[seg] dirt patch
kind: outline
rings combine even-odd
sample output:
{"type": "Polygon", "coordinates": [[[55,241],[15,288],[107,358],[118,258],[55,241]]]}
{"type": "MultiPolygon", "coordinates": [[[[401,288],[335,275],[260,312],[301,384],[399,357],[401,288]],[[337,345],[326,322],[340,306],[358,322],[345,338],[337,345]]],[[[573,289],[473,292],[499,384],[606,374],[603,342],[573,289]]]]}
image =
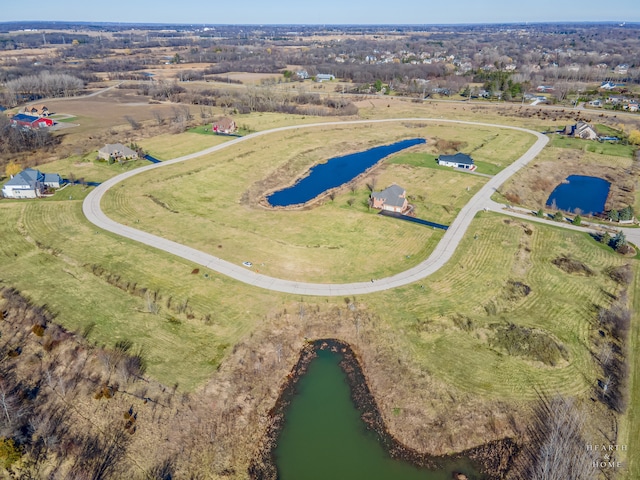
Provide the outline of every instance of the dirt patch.
{"type": "Polygon", "coordinates": [[[278,479],[277,470],[274,460],[274,452],[279,434],[284,424],[284,415],[295,394],[295,386],[315,357],[318,350],[330,349],[343,355],[340,365],[346,374],[351,388],[353,402],[361,412],[361,416],[367,427],[377,434],[382,444],[392,457],[409,462],[422,468],[438,469],[448,462],[458,458],[469,458],[479,466],[488,479],[497,479],[504,478],[511,466],[512,461],[519,449],[515,442],[509,438],[491,442],[453,455],[435,456],[419,452],[404,445],[389,432],[369,387],[358,357],[348,344],[334,339],[322,339],[305,344],[302,350],[298,361],[289,375],[276,404],[270,413],[270,420],[261,448],[249,466],[249,474],[251,479],[278,479]]]}

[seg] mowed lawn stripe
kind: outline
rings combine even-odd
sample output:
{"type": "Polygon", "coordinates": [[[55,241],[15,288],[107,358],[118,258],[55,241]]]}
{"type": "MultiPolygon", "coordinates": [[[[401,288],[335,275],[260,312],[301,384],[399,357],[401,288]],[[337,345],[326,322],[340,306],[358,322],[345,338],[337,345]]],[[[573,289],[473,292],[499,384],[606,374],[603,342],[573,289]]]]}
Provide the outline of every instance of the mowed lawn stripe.
{"type": "Polygon", "coordinates": [[[396,306],[392,311],[381,309],[383,318],[405,333],[405,341],[419,363],[433,375],[465,392],[492,398],[536,399],[536,390],[552,394],[560,393],[585,397],[595,385],[599,371],[589,349],[595,316],[594,304],[610,305],[609,293],[616,292],[616,286],[602,271],[608,267],[623,264],[625,260],[598,247],[584,234],[523,222],[506,221],[504,216],[483,212],[474,221],[459,250],[444,268],[422,282],[422,288],[414,285],[376,296],[373,305],[386,304],[395,300],[396,306]],[[509,355],[506,351],[489,345],[489,339],[494,333],[492,325],[506,325],[507,322],[542,332],[564,345],[568,352],[568,361],[562,360],[554,367],[531,359],[509,355]],[[597,262],[599,268],[595,276],[587,278],[562,272],[550,262],[558,251],[577,257],[583,256],[590,262],[597,262]],[[521,281],[532,289],[527,297],[508,302],[506,285],[509,280],[521,281]],[[525,247],[531,241],[532,250],[524,261],[526,268],[520,268],[517,252],[525,247]],[[470,319],[473,326],[468,330],[459,329],[454,320],[457,315],[470,319]],[[497,304],[497,311],[486,308],[492,300],[497,304]]]}

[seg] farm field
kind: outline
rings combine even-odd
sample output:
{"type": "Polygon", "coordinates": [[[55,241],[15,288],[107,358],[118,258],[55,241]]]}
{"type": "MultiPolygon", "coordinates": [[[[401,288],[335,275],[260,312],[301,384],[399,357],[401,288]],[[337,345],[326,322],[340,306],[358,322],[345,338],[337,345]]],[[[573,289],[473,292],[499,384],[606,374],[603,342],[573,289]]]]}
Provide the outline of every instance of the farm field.
{"type": "Polygon", "coordinates": [[[379,278],[404,270],[426,258],[441,236],[441,232],[421,226],[375,216],[367,207],[368,187],[380,190],[393,183],[401,184],[407,191],[419,217],[445,224],[453,220],[459,210],[487,179],[483,177],[450,171],[420,168],[396,163],[376,167],[356,183],[304,210],[273,210],[262,206],[263,195],[292,183],[314,164],[335,156],[365,150],[373,146],[392,143],[404,138],[427,138],[427,144],[411,148],[416,155],[433,151],[430,140],[441,135],[455,140],[464,138],[470,149],[492,151],[491,143],[510,141],[515,146],[506,154],[492,156],[495,163],[505,165],[526,150],[532,141],[527,134],[505,130],[464,127],[458,125],[408,123],[390,133],[386,124],[331,126],[272,134],[205,157],[132,178],[108,192],[103,202],[103,209],[117,220],[194,247],[235,263],[252,262],[260,273],[288,279],[321,282],[346,282],[379,278]]]}

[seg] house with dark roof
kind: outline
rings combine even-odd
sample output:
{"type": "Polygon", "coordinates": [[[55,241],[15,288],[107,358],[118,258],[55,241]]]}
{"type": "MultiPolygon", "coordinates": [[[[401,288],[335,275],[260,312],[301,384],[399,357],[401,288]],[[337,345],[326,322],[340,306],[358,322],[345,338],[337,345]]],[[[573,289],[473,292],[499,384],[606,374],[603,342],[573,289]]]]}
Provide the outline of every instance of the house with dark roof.
{"type": "Polygon", "coordinates": [[[212,132],[219,134],[231,134],[237,131],[237,124],[232,118],[228,117],[222,117],[213,123],[212,128],[212,132]]]}
{"type": "Polygon", "coordinates": [[[563,131],[565,135],[583,139],[588,140],[597,140],[599,136],[595,129],[590,125],[584,122],[579,122],[574,125],[567,126],[563,131]]]}
{"type": "Polygon", "coordinates": [[[62,180],[58,174],[43,173],[38,170],[28,168],[15,175],[6,183],[2,189],[2,196],[6,198],[34,198],[42,196],[46,193],[49,188],[60,188],[62,180]]]}
{"type": "Polygon", "coordinates": [[[471,170],[475,170],[476,166],[473,160],[469,155],[462,153],[457,153],[453,155],[440,155],[437,160],[438,164],[444,166],[462,169],[471,170]]]}
{"type": "Polygon", "coordinates": [[[24,128],[40,128],[49,127],[53,125],[55,121],[49,118],[35,116],[24,114],[15,114],[11,119],[12,125],[16,126],[20,126],[24,128]]]}
{"type": "Polygon", "coordinates": [[[406,196],[406,190],[395,184],[393,184],[380,192],[372,192],[371,197],[371,206],[374,208],[393,212],[404,213],[410,208],[406,196]]]}
{"type": "Polygon", "coordinates": [[[98,157],[108,161],[110,157],[116,160],[138,159],[138,153],[130,148],[122,144],[118,143],[116,144],[108,144],[98,150],[98,157]]]}

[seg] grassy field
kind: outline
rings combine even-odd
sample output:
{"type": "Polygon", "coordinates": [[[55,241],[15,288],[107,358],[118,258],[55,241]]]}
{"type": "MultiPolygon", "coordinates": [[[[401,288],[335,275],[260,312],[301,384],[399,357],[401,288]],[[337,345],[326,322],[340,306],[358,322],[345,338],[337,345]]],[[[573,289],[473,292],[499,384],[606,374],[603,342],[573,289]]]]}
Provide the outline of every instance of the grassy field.
{"type": "MultiPolygon", "coordinates": [[[[371,125],[332,127],[281,133],[236,146],[231,150],[164,169],[151,177],[146,175],[134,178],[108,193],[104,201],[104,208],[119,221],[168,237],[236,263],[251,261],[261,273],[290,279],[323,282],[363,281],[401,271],[425,259],[441,236],[440,232],[421,226],[378,217],[367,206],[368,184],[379,190],[393,183],[401,184],[407,191],[419,217],[448,224],[487,179],[445,170],[415,167],[392,157],[390,164],[377,169],[355,185],[353,190],[346,189],[317,207],[306,210],[288,211],[266,209],[257,205],[262,195],[292,183],[312,165],[337,155],[362,150],[381,143],[391,143],[403,138],[440,136],[464,139],[473,148],[491,150],[491,141],[502,143],[505,137],[517,146],[507,154],[495,155],[495,161],[505,165],[527,147],[531,141],[528,135],[517,132],[479,129],[449,125],[407,125],[390,133],[387,125],[371,125]]],[[[434,147],[428,143],[401,155],[418,156],[428,154],[434,147]]]]}
{"type": "MultiPolygon", "coordinates": [[[[331,128],[278,134],[200,159],[141,175],[111,191],[103,206],[113,218],[170,237],[238,263],[250,259],[263,274],[334,282],[381,276],[413,266],[429,253],[442,234],[438,231],[381,217],[367,210],[368,184],[375,183],[377,191],[396,181],[406,188],[419,217],[447,224],[487,179],[431,164],[437,153],[431,142],[392,157],[358,182],[311,210],[270,211],[258,205],[264,193],[289,184],[312,164],[335,155],[415,136],[465,141],[464,150],[488,168],[501,169],[525,150],[532,140],[525,134],[425,122],[425,126],[407,125],[331,128]]],[[[484,212],[476,218],[452,260],[436,274],[411,286],[348,300],[375,320],[361,325],[371,357],[385,350],[393,351],[391,368],[413,368],[417,378],[434,377],[464,407],[467,399],[520,406],[537,397],[537,391],[573,395],[588,404],[599,371],[589,349],[597,306],[607,306],[620,289],[603,273],[607,267],[632,262],[605,249],[584,234],[514,220],[484,212]],[[499,327],[511,323],[534,331],[567,348],[568,358],[552,366],[530,358],[513,355],[491,341],[499,327]],[[562,253],[580,259],[597,273],[592,277],[575,276],[561,271],[550,262],[562,253]],[[527,295],[514,295],[510,280],[531,288],[527,295]]],[[[344,299],[295,297],[252,288],[193,265],[173,257],[96,229],[82,218],[81,201],[88,189],[71,185],[47,200],[0,201],[0,283],[18,288],[39,304],[47,304],[64,327],[86,334],[91,342],[110,346],[125,338],[144,349],[149,375],[168,386],[178,384],[181,391],[196,391],[216,375],[217,370],[238,344],[255,355],[263,354],[260,338],[291,339],[292,345],[308,336],[300,305],[310,312],[346,311],[344,299]]],[[[546,125],[548,118],[505,118],[498,108],[489,112],[466,104],[422,105],[374,99],[361,103],[361,116],[445,116],[501,123],[546,125]]],[[[639,460],[633,446],[639,439],[640,356],[633,356],[630,412],[619,421],[621,441],[629,443],[630,480],[637,477],[639,460]]],[[[185,155],[225,138],[188,133],[162,136],[138,142],[162,159],[185,155]]],[[[531,172],[545,163],[573,161],[583,169],[606,162],[622,170],[631,166],[631,158],[563,148],[547,148],[529,168],[531,172]]],[[[135,165],[99,164],[87,153],[38,167],[99,182],[135,165]]],[[[324,119],[257,113],[236,120],[254,130],[324,119]]],[[[408,389],[407,398],[418,394],[417,409],[439,410],[438,400],[408,389]]],[[[634,313],[631,352],[637,352],[640,335],[638,316],[634,313]]],[[[636,289],[630,290],[636,313],[640,307],[637,289],[640,275],[636,265],[636,289]]],[[[400,421],[409,409],[402,403],[393,405],[400,421]]],[[[115,122],[120,111],[113,105],[109,112],[115,122]]],[[[122,112],[139,108],[127,105],[122,112]]]]}
{"type": "Polygon", "coordinates": [[[609,294],[617,292],[615,283],[602,273],[609,266],[623,264],[625,260],[598,247],[587,235],[510,220],[503,216],[481,213],[448,265],[419,285],[413,285],[364,299],[370,308],[381,312],[386,321],[395,325],[394,331],[401,333],[396,340],[416,358],[427,371],[462,390],[477,395],[515,399],[535,399],[537,390],[551,394],[558,392],[584,397],[593,386],[596,366],[587,347],[593,332],[594,305],[609,305],[609,294]],[[569,352],[569,360],[551,368],[539,362],[512,356],[489,345],[487,340],[492,334],[491,325],[508,322],[542,331],[563,344],[569,352]],[[561,271],[550,262],[559,255],[568,255],[579,259],[599,273],[596,277],[575,276],[561,271]],[[521,282],[531,287],[531,293],[515,298],[506,289],[509,280],[521,282]],[[455,324],[459,315],[471,322],[463,328],[455,324]],[[382,307],[394,303],[394,309],[382,307]]]}
{"type": "Polygon", "coordinates": [[[229,137],[214,135],[203,135],[198,132],[193,132],[189,131],[181,134],[163,134],[150,138],[141,140],[138,144],[149,154],[161,160],[167,160],[206,149],[213,146],[221,144],[233,139],[233,137],[229,137]]]}
{"type": "Polygon", "coordinates": [[[603,155],[627,158],[632,159],[636,147],[630,145],[625,145],[616,143],[604,142],[599,142],[591,140],[584,140],[576,138],[570,138],[560,135],[552,135],[551,138],[550,146],[554,147],[576,149],[603,155]]]}
{"type": "MultiPolygon", "coordinates": [[[[630,371],[629,386],[629,406],[627,411],[620,424],[620,444],[628,445],[629,449],[625,459],[628,465],[626,478],[632,480],[640,477],[640,453],[635,447],[640,444],[640,401],[637,400],[640,398],[640,324],[638,312],[640,312],[640,297],[637,293],[633,296],[633,302],[632,306],[634,313],[634,320],[629,335],[630,340],[627,349],[627,354],[629,358],[630,371]]],[[[636,269],[635,290],[637,292],[640,285],[640,269],[636,269]]]]}
{"type": "Polygon", "coordinates": [[[0,227],[2,240],[0,247],[0,278],[3,283],[18,288],[39,304],[46,304],[57,316],[56,320],[68,328],[80,332],[90,329],[89,339],[98,344],[113,345],[118,339],[129,339],[145,350],[151,376],[168,385],[178,383],[188,391],[201,384],[212,373],[223,357],[227,349],[248,332],[257,315],[267,312],[282,300],[261,291],[247,292],[245,287],[211,272],[192,274],[193,266],[180,260],[98,231],[84,220],[79,201],[41,201],[13,202],[1,201],[0,214],[4,220],[0,227]],[[157,293],[158,314],[150,313],[148,297],[140,292],[132,293],[133,284],[157,293]],[[94,264],[106,272],[99,276],[94,273],[94,264]],[[244,299],[241,306],[234,300],[238,294],[244,299]],[[120,276],[119,285],[114,284],[114,276],[120,276]],[[188,307],[182,312],[178,312],[186,301],[188,307]]]}

